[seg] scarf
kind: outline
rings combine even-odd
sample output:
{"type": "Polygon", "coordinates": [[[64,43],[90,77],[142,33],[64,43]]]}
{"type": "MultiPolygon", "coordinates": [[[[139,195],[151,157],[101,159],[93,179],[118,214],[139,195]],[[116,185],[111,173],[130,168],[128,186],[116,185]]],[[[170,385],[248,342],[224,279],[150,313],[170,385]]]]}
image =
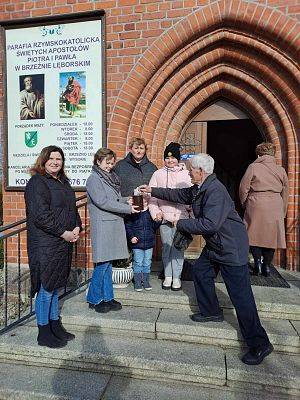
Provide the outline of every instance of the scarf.
{"type": "Polygon", "coordinates": [[[103,178],[109,186],[110,186],[118,193],[120,193],[120,180],[118,176],[115,172],[111,171],[112,172],[107,172],[103,170],[95,165],[93,166],[93,170],[103,178]]]}

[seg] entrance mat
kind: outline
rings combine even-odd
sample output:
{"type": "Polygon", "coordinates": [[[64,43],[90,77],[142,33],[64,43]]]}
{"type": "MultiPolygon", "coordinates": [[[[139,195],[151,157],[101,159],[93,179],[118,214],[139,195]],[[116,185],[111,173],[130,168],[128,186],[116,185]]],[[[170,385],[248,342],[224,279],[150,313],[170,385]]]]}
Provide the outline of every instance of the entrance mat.
{"type": "MultiPolygon", "coordinates": [[[[250,275],[251,285],[258,286],[273,287],[277,287],[290,288],[290,286],[284,278],[280,274],[274,266],[270,266],[270,275],[269,277],[250,275]]],[[[192,265],[195,260],[185,259],[181,279],[184,281],[192,281],[192,265]]],[[[216,278],[216,282],[223,283],[223,279],[219,271],[216,278]]],[[[249,264],[251,269],[251,264],[249,264]]]]}

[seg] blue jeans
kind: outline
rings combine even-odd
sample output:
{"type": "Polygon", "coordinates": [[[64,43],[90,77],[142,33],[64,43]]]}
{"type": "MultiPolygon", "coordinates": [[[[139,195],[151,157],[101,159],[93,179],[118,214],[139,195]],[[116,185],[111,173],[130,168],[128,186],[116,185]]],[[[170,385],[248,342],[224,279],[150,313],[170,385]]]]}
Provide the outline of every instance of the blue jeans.
{"type": "Polygon", "coordinates": [[[94,305],[98,304],[103,301],[107,302],[115,298],[114,297],[112,282],[112,263],[108,261],[109,262],[104,262],[96,263],[94,269],[91,281],[89,287],[87,297],[87,302],[94,305]]]}
{"type": "Polygon", "coordinates": [[[152,248],[144,250],[145,249],[133,249],[133,267],[134,273],[150,273],[152,260],[153,248],[152,248]]]}
{"type": "Polygon", "coordinates": [[[54,288],[54,291],[50,292],[46,291],[41,284],[41,287],[36,297],[35,304],[35,308],[37,323],[39,325],[46,325],[49,323],[49,319],[54,320],[59,320],[58,295],[58,290],[54,288]]]}

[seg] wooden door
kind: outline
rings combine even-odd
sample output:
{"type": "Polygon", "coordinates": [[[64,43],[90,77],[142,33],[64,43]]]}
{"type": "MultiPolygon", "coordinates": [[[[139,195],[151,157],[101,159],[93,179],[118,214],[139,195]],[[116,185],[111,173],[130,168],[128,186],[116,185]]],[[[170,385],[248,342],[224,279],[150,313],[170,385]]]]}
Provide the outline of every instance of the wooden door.
{"type": "MultiPolygon", "coordinates": [[[[191,156],[198,153],[206,153],[207,149],[207,122],[192,122],[182,135],[180,141],[182,148],[182,155],[191,156]]],[[[185,253],[185,258],[197,258],[200,254],[205,244],[205,242],[201,235],[195,235],[193,241],[185,253]]]]}
{"type": "MultiPolygon", "coordinates": [[[[242,111],[232,104],[222,100],[218,100],[217,102],[209,106],[194,117],[192,122],[188,126],[182,134],[180,141],[183,149],[182,154],[192,155],[200,152],[207,153],[207,127],[209,121],[219,121],[242,119],[248,119],[249,117],[242,111]]],[[[195,237],[186,254],[186,258],[195,258],[200,254],[205,243],[201,236],[195,236],[195,237]]]]}

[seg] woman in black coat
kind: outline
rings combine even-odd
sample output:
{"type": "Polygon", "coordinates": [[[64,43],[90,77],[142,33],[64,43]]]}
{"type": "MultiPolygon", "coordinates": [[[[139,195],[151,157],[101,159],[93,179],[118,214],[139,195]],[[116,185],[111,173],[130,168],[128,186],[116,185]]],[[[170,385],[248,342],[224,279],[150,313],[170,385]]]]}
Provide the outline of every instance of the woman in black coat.
{"type": "Polygon", "coordinates": [[[32,176],[25,189],[25,197],[27,221],[27,247],[31,279],[31,293],[32,297],[37,293],[35,304],[36,315],[39,332],[37,340],[39,345],[55,348],[65,346],[67,341],[76,338],[73,334],[66,332],[61,323],[59,315],[58,302],[58,288],[65,286],[70,272],[71,264],[73,243],[77,241],[81,227],[81,221],[76,206],[75,194],[64,172],[64,153],[58,146],[49,146],[44,148],[30,172],[32,176]]]}

